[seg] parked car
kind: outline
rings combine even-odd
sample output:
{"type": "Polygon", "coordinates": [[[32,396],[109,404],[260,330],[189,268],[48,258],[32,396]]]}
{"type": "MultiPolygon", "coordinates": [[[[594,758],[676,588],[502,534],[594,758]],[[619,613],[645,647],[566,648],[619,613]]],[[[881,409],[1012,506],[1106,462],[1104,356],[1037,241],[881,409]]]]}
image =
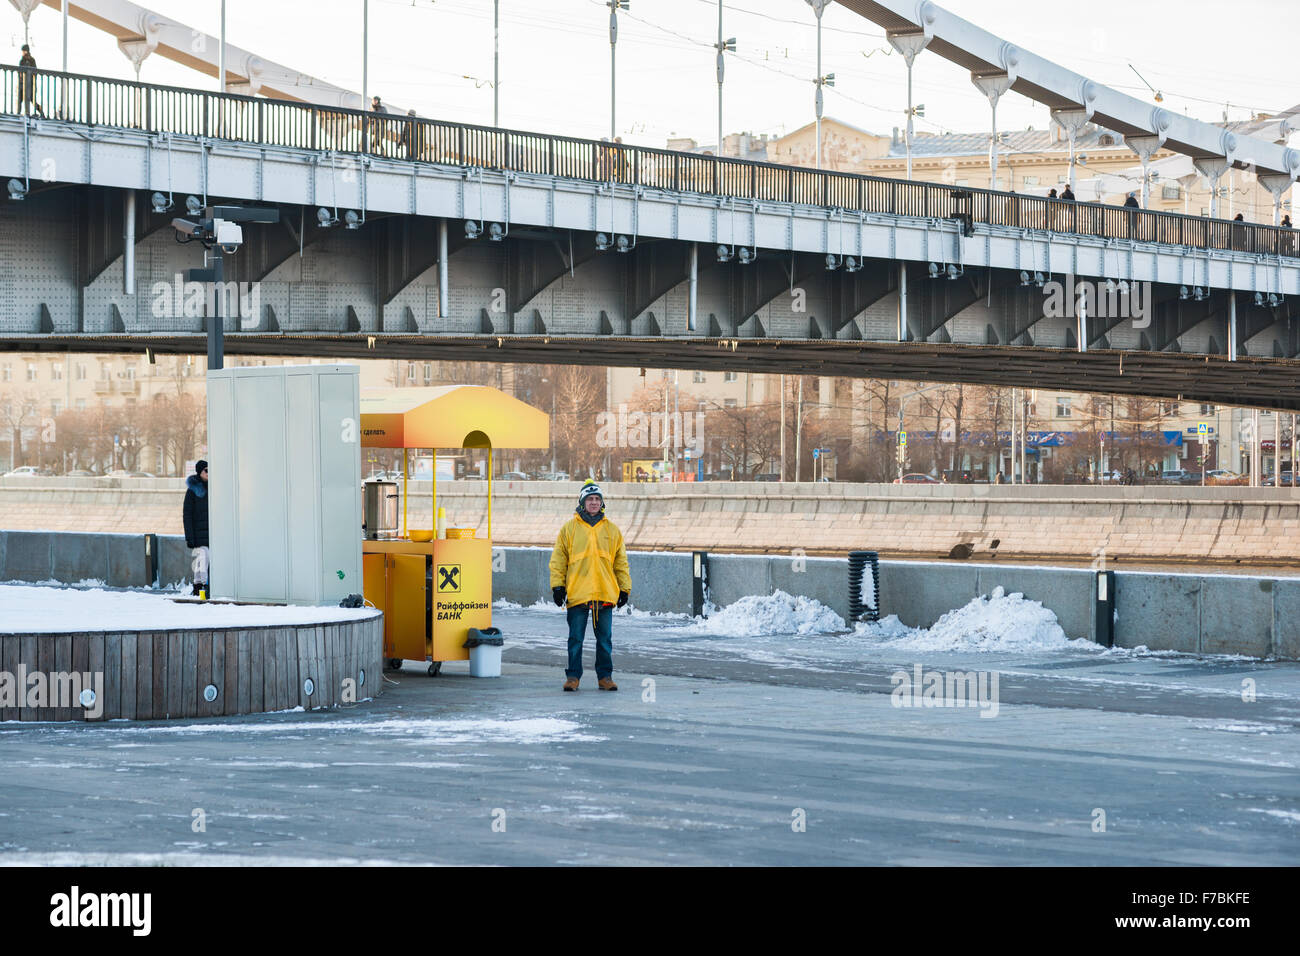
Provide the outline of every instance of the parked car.
{"type": "Polygon", "coordinates": [[[499,476],[498,480],[517,481],[530,480],[530,476],[523,472],[508,472],[499,476]]]}
{"type": "Polygon", "coordinates": [[[96,477],[95,473],[87,470],[78,469],[65,473],[65,477],[96,477]]]}
{"type": "Polygon", "coordinates": [[[1188,473],[1185,469],[1168,469],[1161,472],[1160,482],[1166,484],[1182,484],[1187,482],[1185,480],[1188,473]]]}
{"type": "Polygon", "coordinates": [[[937,479],[927,474],[917,473],[904,474],[900,479],[894,479],[893,483],[933,483],[935,484],[940,483],[937,479]]]}
{"type": "Polygon", "coordinates": [[[1280,486],[1275,480],[1275,476],[1270,475],[1261,480],[1261,485],[1267,487],[1273,487],[1278,486],[1285,487],[1289,487],[1293,485],[1292,472],[1289,470],[1283,470],[1280,476],[1280,486]]]}
{"type": "Polygon", "coordinates": [[[4,477],[30,477],[46,475],[48,471],[37,467],[28,465],[29,466],[21,466],[6,473],[4,477]]]}
{"type": "Polygon", "coordinates": [[[539,475],[540,480],[559,481],[566,481],[570,480],[568,473],[562,472],[550,472],[539,475]]]}

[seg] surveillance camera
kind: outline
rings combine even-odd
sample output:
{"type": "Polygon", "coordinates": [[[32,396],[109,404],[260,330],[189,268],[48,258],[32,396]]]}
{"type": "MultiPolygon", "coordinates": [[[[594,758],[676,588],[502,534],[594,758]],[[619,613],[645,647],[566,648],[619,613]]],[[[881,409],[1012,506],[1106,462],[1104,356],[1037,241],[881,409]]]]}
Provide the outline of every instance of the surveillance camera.
{"type": "Polygon", "coordinates": [[[237,223],[219,219],[214,222],[214,237],[217,243],[228,251],[227,247],[238,247],[243,242],[242,227],[237,223]]]}
{"type": "Polygon", "coordinates": [[[232,255],[236,253],[239,247],[238,244],[230,243],[222,243],[220,245],[223,252],[228,255],[232,255]]]}
{"type": "Polygon", "coordinates": [[[174,218],[171,223],[176,232],[182,235],[189,236],[197,236],[200,232],[200,227],[198,223],[182,218],[174,218]]]}

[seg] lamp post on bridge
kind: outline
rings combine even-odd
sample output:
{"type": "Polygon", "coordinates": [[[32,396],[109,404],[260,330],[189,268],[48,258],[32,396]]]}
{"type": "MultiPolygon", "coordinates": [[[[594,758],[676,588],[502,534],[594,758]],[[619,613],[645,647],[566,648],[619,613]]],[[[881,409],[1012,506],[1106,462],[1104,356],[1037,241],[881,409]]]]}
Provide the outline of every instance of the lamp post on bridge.
{"type": "Polygon", "coordinates": [[[913,67],[916,56],[927,47],[930,37],[923,33],[888,33],[887,37],[892,47],[904,57],[907,73],[907,101],[905,142],[906,154],[906,179],[912,180],[912,160],[913,120],[914,116],[924,116],[924,105],[913,107],[913,67]]]}
{"type": "Polygon", "coordinates": [[[616,138],[616,68],[616,51],[618,24],[617,19],[618,10],[628,10],[630,6],[630,0],[607,0],[606,5],[611,9],[609,27],[611,49],[610,122],[610,142],[614,142],[616,138]]]}
{"type": "Polygon", "coordinates": [[[821,36],[822,16],[825,8],[829,5],[830,0],[805,0],[813,8],[817,21],[817,57],[815,87],[816,145],[816,156],[815,165],[819,170],[822,166],[822,137],[821,128],[823,112],[823,86],[834,86],[834,74],[822,75],[821,36]]]}
{"type": "Polygon", "coordinates": [[[736,52],[736,38],[723,39],[723,17],[722,0],[718,0],[718,32],[715,47],[717,51],[716,60],[716,70],[718,89],[717,153],[721,157],[723,142],[723,87],[725,67],[724,52],[736,52]]]}

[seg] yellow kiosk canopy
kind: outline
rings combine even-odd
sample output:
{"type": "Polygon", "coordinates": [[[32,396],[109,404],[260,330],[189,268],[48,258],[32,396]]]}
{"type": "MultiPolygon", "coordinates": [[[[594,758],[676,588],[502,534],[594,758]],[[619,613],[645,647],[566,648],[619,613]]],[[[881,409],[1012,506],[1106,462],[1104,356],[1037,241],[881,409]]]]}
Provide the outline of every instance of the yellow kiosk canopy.
{"type": "Polygon", "coordinates": [[[494,388],[483,386],[454,385],[450,386],[383,389],[362,389],[360,397],[362,447],[385,448],[543,448],[549,446],[549,420],[547,414],[494,388]]]}

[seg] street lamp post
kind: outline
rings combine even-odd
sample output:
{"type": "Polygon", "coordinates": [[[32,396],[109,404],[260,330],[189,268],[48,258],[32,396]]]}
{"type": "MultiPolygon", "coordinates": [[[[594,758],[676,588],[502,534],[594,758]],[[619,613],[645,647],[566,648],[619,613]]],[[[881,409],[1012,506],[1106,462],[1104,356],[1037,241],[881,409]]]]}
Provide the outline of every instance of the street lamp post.
{"type": "Polygon", "coordinates": [[[725,67],[724,58],[724,52],[736,52],[736,38],[723,39],[723,17],[722,0],[718,0],[718,32],[715,47],[717,51],[716,58],[716,70],[718,89],[717,153],[717,155],[722,156],[723,132],[723,87],[725,67]]]}
{"type": "Polygon", "coordinates": [[[816,146],[816,167],[820,169],[822,165],[822,143],[821,124],[823,112],[823,86],[828,85],[834,86],[834,73],[823,77],[822,70],[821,43],[821,35],[822,15],[831,0],[805,0],[813,8],[817,21],[817,74],[815,82],[816,146]]]}
{"type": "Polygon", "coordinates": [[[913,65],[916,57],[928,44],[930,38],[924,33],[891,33],[886,36],[893,48],[903,56],[907,72],[907,117],[905,138],[906,158],[906,176],[909,181],[912,177],[912,158],[913,120],[914,116],[924,116],[924,104],[913,107],[912,96],[913,65]]]}
{"type": "Polygon", "coordinates": [[[617,20],[617,13],[619,9],[626,10],[630,8],[630,0],[607,0],[606,5],[611,9],[609,29],[611,47],[610,122],[610,137],[611,143],[616,137],[616,114],[615,110],[616,76],[616,49],[618,25],[617,20]]]}
{"type": "Polygon", "coordinates": [[[499,115],[499,0],[494,0],[493,29],[494,54],[493,89],[493,122],[494,128],[500,128],[499,115]]]}

